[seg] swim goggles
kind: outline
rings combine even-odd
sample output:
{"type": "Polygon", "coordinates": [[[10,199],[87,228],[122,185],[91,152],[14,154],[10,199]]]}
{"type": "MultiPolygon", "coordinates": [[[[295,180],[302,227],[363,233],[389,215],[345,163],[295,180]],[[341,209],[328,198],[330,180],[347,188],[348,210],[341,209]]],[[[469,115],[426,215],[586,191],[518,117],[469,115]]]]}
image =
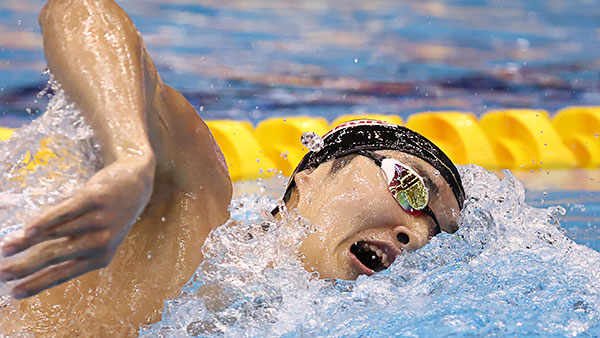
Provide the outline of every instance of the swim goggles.
{"type": "Polygon", "coordinates": [[[439,223],[436,216],[428,205],[429,199],[429,192],[424,182],[423,178],[408,166],[394,159],[383,156],[372,151],[362,150],[355,152],[370,159],[383,170],[387,180],[388,188],[395,200],[405,212],[416,216],[422,213],[432,218],[435,224],[434,234],[431,235],[436,235],[441,232],[439,223]]]}

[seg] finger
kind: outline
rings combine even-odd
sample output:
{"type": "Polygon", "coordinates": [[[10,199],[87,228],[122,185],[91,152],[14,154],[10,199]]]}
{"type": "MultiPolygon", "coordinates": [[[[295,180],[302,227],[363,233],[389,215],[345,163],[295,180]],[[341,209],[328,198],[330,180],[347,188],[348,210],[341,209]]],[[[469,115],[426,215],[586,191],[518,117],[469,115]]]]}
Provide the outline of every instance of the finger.
{"type": "Polygon", "coordinates": [[[75,238],[65,237],[42,243],[31,248],[26,254],[21,257],[9,260],[5,260],[0,268],[0,281],[9,281],[23,278],[35,273],[49,266],[59,264],[65,261],[76,258],[93,256],[95,254],[100,254],[107,249],[105,239],[109,237],[101,233],[75,238]]]}
{"type": "Polygon", "coordinates": [[[83,258],[79,258],[66,261],[59,264],[50,266],[19,282],[13,287],[12,294],[15,298],[20,299],[32,296],[52,287],[88,272],[102,267],[106,265],[104,259],[100,260],[98,259],[90,260],[83,258]]]}
{"type": "Polygon", "coordinates": [[[99,208],[99,204],[87,193],[80,191],[79,193],[51,208],[45,212],[39,217],[24,227],[25,235],[29,237],[41,232],[48,230],[70,220],[72,220],[88,212],[99,208]]]}
{"type": "Polygon", "coordinates": [[[70,199],[52,208],[24,228],[20,235],[6,241],[2,246],[2,254],[6,257],[10,256],[27,249],[32,246],[45,240],[56,238],[68,235],[77,235],[94,230],[85,226],[86,223],[93,227],[97,223],[93,218],[83,219],[82,217],[91,211],[96,209],[93,205],[84,199],[83,200],[79,199],[70,199]],[[80,232],[72,232],[77,229],[80,232]]]}
{"type": "Polygon", "coordinates": [[[40,233],[34,237],[21,236],[10,239],[10,241],[6,242],[2,248],[3,254],[5,257],[9,257],[17,253],[21,252],[46,241],[66,237],[79,237],[94,232],[98,232],[104,228],[99,221],[97,214],[92,212],[81,216],[80,217],[64,223],[40,233]]]}

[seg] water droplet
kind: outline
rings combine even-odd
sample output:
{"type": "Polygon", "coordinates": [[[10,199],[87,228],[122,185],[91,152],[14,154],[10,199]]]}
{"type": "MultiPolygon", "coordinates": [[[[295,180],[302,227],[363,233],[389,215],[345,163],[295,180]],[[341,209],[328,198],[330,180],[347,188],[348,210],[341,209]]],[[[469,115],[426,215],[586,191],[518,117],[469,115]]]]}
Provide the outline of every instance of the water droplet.
{"type": "Polygon", "coordinates": [[[358,58],[354,58],[354,63],[357,64],[359,60],[358,58]]]}
{"type": "Polygon", "coordinates": [[[311,151],[316,152],[320,151],[324,146],[324,142],[322,138],[317,134],[313,132],[304,132],[301,137],[301,143],[307,148],[311,151]]]}
{"type": "Polygon", "coordinates": [[[165,222],[166,221],[166,217],[162,216],[164,217],[161,217],[161,222],[165,222]]]}

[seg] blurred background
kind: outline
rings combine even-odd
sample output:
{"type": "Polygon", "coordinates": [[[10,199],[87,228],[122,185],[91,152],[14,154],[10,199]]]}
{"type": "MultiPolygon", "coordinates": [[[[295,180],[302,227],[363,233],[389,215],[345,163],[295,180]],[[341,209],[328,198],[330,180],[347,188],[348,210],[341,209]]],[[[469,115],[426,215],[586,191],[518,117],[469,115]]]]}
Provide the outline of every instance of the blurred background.
{"type": "MultiPolygon", "coordinates": [[[[255,123],[268,117],[298,115],[320,116],[332,121],[337,115],[368,113],[398,114],[404,117],[416,112],[431,110],[457,110],[479,114],[497,108],[542,108],[552,112],[569,105],[600,105],[600,0],[511,0],[463,1],[310,0],[286,1],[260,0],[147,0],[143,1],[123,0],[118,2],[130,15],[143,36],[164,80],[184,94],[205,118],[248,120],[255,123]]],[[[37,16],[45,0],[0,0],[0,126],[17,127],[36,117],[47,103],[36,99],[35,95],[44,85],[47,78],[40,76],[45,65],[37,16]]]]}

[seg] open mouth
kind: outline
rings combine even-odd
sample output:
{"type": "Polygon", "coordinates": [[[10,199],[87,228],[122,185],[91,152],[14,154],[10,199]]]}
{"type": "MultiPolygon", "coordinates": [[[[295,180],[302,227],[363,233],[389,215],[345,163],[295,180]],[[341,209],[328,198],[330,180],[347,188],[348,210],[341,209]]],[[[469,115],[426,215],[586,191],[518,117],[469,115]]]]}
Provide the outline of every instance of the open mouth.
{"type": "Polygon", "coordinates": [[[367,274],[371,274],[377,272],[387,269],[395,259],[395,255],[387,253],[385,248],[375,243],[371,243],[364,241],[360,241],[355,243],[351,246],[350,251],[362,265],[371,271],[366,271],[367,274]]]}

